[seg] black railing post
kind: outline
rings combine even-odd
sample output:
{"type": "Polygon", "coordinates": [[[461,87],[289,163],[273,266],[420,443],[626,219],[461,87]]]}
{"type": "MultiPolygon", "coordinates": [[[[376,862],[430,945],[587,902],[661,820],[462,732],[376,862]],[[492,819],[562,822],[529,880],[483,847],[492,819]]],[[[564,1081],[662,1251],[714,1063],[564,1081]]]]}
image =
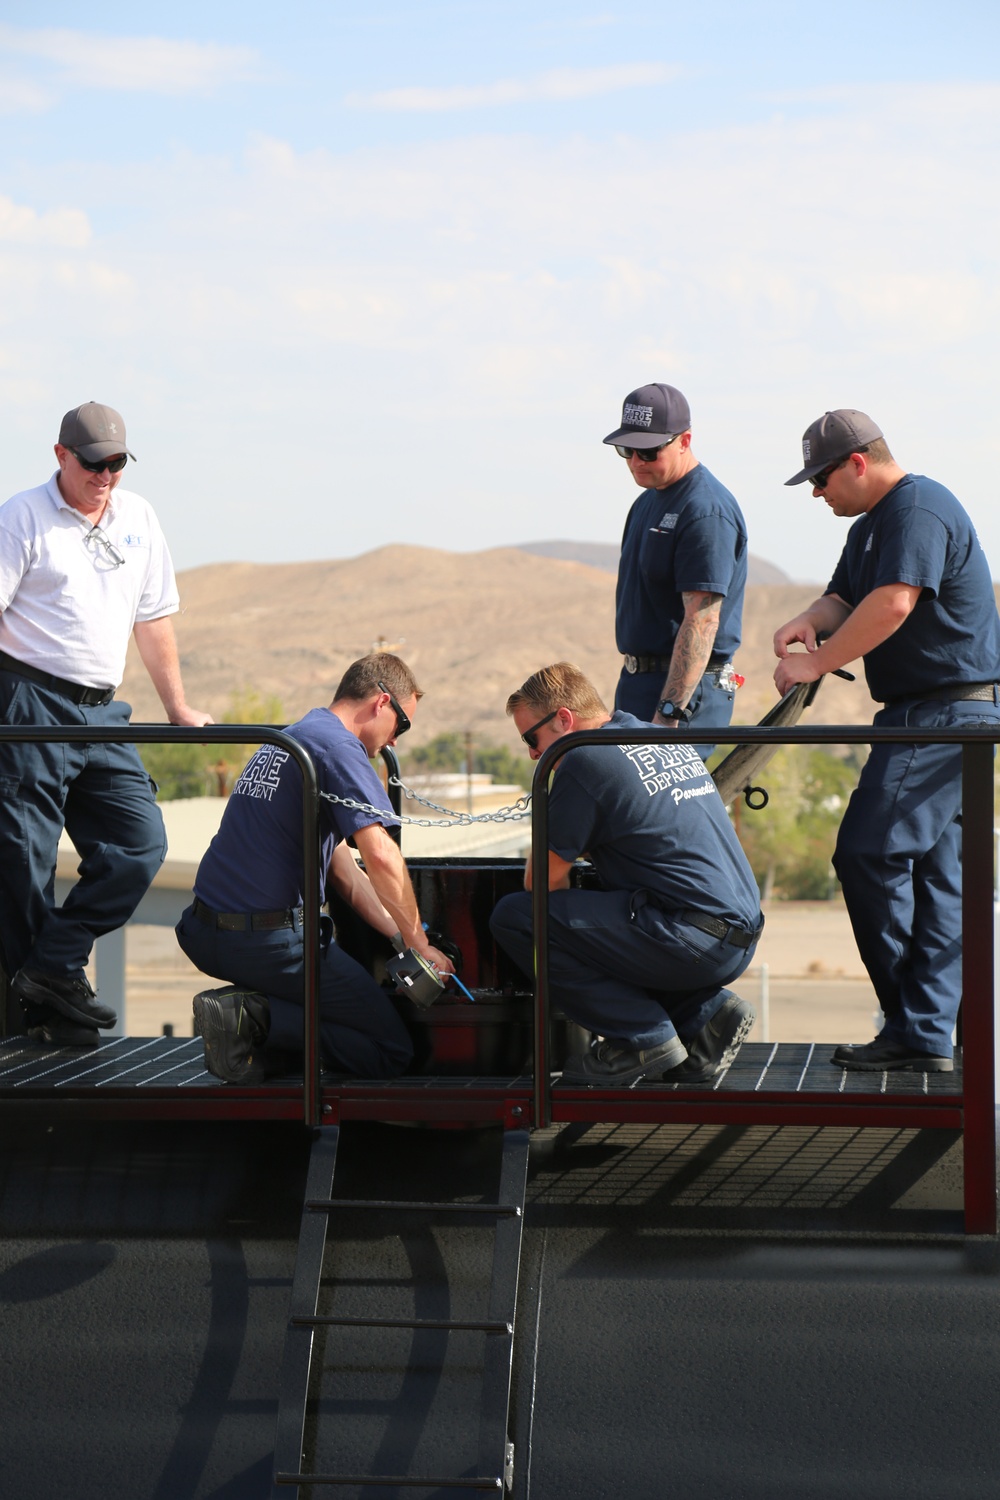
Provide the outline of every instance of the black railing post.
{"type": "Polygon", "coordinates": [[[551,771],[562,754],[557,745],[549,748],[537,763],[532,785],[532,807],[531,822],[532,918],[535,949],[534,1049],[533,1055],[534,1121],[536,1128],[547,1128],[551,1123],[550,1040],[548,894],[548,784],[551,771]]]}
{"type": "Polygon", "coordinates": [[[994,987],[994,953],[993,744],[965,744],[963,748],[962,901],[963,1082],[964,1114],[963,1147],[965,1186],[966,1232],[991,1235],[997,1232],[997,1188],[994,987]]]}

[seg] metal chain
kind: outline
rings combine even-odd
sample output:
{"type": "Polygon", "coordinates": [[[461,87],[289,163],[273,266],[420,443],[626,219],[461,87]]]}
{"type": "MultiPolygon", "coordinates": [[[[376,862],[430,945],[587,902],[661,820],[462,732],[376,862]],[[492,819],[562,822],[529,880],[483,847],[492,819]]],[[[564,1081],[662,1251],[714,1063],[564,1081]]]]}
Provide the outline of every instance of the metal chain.
{"type": "MultiPolygon", "coordinates": [[[[517,821],[530,818],[531,793],[527,793],[511,806],[504,807],[493,812],[478,815],[459,812],[446,808],[412,791],[398,777],[389,777],[389,784],[399,788],[406,798],[445,815],[441,818],[415,818],[400,814],[393,814],[404,824],[436,828],[459,826],[467,826],[478,823],[517,821]]],[[[384,816],[385,809],[321,790],[320,797],[354,810],[384,816]]]]}

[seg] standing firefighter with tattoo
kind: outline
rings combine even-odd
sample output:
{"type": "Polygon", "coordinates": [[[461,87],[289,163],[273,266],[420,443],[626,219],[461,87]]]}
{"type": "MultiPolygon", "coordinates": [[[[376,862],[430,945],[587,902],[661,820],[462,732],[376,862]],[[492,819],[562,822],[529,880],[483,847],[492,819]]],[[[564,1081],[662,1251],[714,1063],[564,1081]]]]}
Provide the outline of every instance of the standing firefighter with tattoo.
{"type": "MultiPolygon", "coordinates": [[[[723,728],[731,721],[734,693],[741,680],[733,671],[732,656],[740,644],[742,607],[747,574],[747,539],[745,523],[735,498],[696,458],[691,449],[690,410],[684,395],[668,384],[650,384],[633,391],[624,399],[621,426],[604,439],[625,459],[634,482],[645,489],[630,509],[624,530],[616,596],[616,641],[624,659],[614,707],[658,725],[723,728]]],[[[697,747],[704,758],[711,753],[711,742],[697,747]]]]}

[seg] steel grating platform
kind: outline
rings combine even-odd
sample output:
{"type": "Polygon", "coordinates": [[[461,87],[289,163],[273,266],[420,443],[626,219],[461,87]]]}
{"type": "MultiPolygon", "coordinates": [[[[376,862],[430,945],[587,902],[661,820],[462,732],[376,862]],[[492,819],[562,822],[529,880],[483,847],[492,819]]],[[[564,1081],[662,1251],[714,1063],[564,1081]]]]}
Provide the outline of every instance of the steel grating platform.
{"type": "MultiPolygon", "coordinates": [[[[661,1122],[723,1120],[738,1122],[869,1124],[962,1127],[963,1120],[961,1060],[952,1073],[852,1073],[831,1065],[831,1044],[747,1043],[728,1071],[706,1084],[643,1082],[630,1089],[590,1088],[553,1081],[552,1106],[554,1120],[661,1122]]],[[[38,1110],[95,1117],[156,1118],[301,1118],[302,1080],[291,1075],[247,1088],[222,1084],[204,1069],[201,1039],[168,1037],[104,1039],[96,1049],[42,1047],[22,1036],[0,1042],[0,1110],[38,1110]]],[[[533,1110],[533,1080],[529,1074],[511,1077],[410,1076],[390,1081],[372,1082],[324,1074],[322,1092],[324,1119],[361,1119],[530,1123],[533,1110]]]]}

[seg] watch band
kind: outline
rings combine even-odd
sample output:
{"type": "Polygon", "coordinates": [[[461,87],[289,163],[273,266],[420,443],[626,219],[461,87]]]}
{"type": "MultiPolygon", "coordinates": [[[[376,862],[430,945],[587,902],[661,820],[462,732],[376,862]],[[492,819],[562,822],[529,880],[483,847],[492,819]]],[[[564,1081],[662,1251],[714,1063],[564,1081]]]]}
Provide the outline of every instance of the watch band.
{"type": "Polygon", "coordinates": [[[692,717],[692,710],[688,707],[682,707],[674,704],[672,700],[662,699],[657,705],[656,711],[662,717],[668,719],[676,719],[683,724],[688,723],[692,717]]]}

